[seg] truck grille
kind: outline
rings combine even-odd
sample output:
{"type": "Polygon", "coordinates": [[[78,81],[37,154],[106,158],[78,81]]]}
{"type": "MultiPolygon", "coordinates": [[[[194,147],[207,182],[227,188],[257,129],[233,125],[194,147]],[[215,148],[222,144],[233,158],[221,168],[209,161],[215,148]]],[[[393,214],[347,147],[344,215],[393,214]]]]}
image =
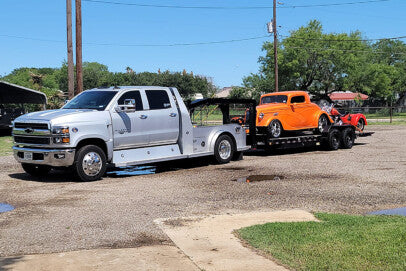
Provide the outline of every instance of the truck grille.
{"type": "Polygon", "coordinates": [[[17,143],[33,144],[37,144],[48,145],[50,144],[50,138],[48,137],[30,137],[18,136],[14,136],[14,141],[17,143]]]}
{"type": "Polygon", "coordinates": [[[16,128],[21,128],[26,129],[24,128],[39,129],[48,129],[48,124],[46,123],[15,123],[14,126],[16,128]]]}

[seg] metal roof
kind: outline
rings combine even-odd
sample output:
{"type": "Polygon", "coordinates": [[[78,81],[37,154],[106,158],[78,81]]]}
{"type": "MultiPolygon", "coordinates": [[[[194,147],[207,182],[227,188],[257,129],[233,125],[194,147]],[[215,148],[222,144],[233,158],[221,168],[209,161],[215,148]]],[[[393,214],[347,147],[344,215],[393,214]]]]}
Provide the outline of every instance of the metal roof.
{"type": "Polygon", "coordinates": [[[353,100],[357,99],[366,100],[369,98],[367,95],[359,93],[345,92],[334,92],[329,95],[330,99],[334,101],[341,100],[353,100]]]}
{"type": "Polygon", "coordinates": [[[17,85],[3,81],[0,81],[0,104],[7,104],[14,103],[19,104],[23,103],[38,104],[47,104],[47,98],[45,94],[41,92],[17,85]]]}

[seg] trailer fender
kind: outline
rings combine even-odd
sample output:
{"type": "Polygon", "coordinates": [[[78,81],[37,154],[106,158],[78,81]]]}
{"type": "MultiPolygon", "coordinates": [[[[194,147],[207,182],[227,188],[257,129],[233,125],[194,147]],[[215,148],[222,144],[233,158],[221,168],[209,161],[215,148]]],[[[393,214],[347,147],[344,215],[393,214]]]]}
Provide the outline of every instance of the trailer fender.
{"type": "Polygon", "coordinates": [[[237,149],[237,146],[235,137],[228,131],[222,130],[218,130],[220,131],[217,131],[211,135],[209,137],[209,150],[210,152],[214,152],[214,149],[216,141],[221,135],[227,135],[232,139],[234,147],[234,151],[238,150],[237,149]]]}

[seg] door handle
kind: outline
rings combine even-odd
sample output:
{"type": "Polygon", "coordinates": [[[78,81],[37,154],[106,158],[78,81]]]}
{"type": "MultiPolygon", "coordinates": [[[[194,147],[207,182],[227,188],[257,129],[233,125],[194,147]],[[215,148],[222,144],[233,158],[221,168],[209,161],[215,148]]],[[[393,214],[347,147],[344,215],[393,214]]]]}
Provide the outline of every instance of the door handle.
{"type": "Polygon", "coordinates": [[[169,116],[172,117],[176,117],[178,115],[175,113],[170,113],[169,116]]]}
{"type": "Polygon", "coordinates": [[[141,119],[145,119],[149,116],[145,115],[140,115],[139,118],[141,119]]]}

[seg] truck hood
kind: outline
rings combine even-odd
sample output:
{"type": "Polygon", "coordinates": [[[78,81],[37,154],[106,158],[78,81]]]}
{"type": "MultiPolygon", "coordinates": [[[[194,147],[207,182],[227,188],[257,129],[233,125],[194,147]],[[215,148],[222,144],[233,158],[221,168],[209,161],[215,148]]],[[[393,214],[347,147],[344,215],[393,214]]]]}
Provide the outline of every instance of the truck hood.
{"type": "Polygon", "coordinates": [[[103,116],[110,114],[106,111],[100,111],[89,109],[57,109],[55,110],[49,110],[29,113],[21,116],[15,119],[15,122],[51,122],[53,125],[73,122],[77,123],[78,122],[93,122],[97,121],[101,119],[111,119],[103,116]]]}

